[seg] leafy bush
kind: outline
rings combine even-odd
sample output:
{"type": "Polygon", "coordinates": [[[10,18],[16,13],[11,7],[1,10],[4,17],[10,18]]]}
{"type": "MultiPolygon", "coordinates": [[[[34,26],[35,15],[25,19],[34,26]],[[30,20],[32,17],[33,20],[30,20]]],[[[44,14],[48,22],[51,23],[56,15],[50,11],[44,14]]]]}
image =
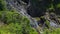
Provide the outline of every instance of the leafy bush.
{"type": "Polygon", "coordinates": [[[16,12],[18,11],[13,10],[13,9],[9,11],[6,10],[6,5],[4,0],[0,0],[0,22],[1,20],[4,24],[4,25],[0,27],[0,34],[38,34],[37,31],[30,26],[30,21],[28,20],[29,19],[24,16],[22,16],[18,13],[16,12]]]}
{"type": "Polygon", "coordinates": [[[23,24],[15,23],[16,24],[12,23],[8,25],[5,25],[0,28],[0,34],[39,34],[35,31],[36,30],[31,28],[31,27],[28,27],[28,25],[26,25],[27,26],[23,25],[23,24]],[[24,26],[25,26],[25,27],[24,26]]]}
{"type": "Polygon", "coordinates": [[[2,21],[6,24],[8,25],[3,25],[0,29],[0,34],[37,34],[37,31],[30,26],[30,21],[24,16],[22,16],[18,13],[14,11],[15,12],[9,11],[0,11],[0,20],[2,21]]]}
{"type": "Polygon", "coordinates": [[[38,34],[37,31],[30,26],[30,22],[25,16],[21,16],[20,14],[15,11],[0,11],[0,20],[6,24],[7,25],[3,25],[0,29],[0,34],[38,34]]]}
{"type": "Polygon", "coordinates": [[[44,32],[44,34],[60,34],[60,28],[54,28],[50,30],[49,29],[45,29],[44,32]]]}
{"type": "Polygon", "coordinates": [[[6,2],[4,0],[0,0],[0,11],[5,10],[7,10],[6,6],[6,2]]]}
{"type": "Polygon", "coordinates": [[[0,11],[0,20],[4,22],[4,23],[8,23],[12,22],[15,23],[16,22],[20,22],[19,19],[21,19],[21,15],[20,17],[19,14],[15,12],[7,11],[0,11]]]}

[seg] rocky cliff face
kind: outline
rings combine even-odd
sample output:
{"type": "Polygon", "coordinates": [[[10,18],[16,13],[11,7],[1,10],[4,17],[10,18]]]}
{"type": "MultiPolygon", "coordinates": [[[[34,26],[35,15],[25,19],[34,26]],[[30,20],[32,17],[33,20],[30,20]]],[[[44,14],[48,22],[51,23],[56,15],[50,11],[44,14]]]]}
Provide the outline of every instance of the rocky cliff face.
{"type": "Polygon", "coordinates": [[[28,14],[33,17],[39,17],[45,14],[46,11],[47,13],[47,9],[49,13],[50,12],[53,12],[57,14],[59,14],[60,12],[60,8],[57,7],[57,6],[60,2],[59,0],[53,0],[55,1],[49,0],[16,0],[13,2],[17,1],[18,2],[17,6],[19,3],[21,7],[22,3],[25,7],[25,9],[26,9],[28,14]],[[53,7],[52,8],[52,9],[49,9],[50,8],[51,8],[51,7],[51,3],[53,7]],[[57,13],[57,11],[58,11],[58,12],[57,13]]]}
{"type": "Polygon", "coordinates": [[[45,14],[45,12],[47,12],[48,9],[48,12],[54,12],[54,13],[59,14],[60,12],[59,11],[60,11],[60,8],[57,7],[57,5],[60,3],[60,1],[59,0],[31,0],[29,1],[30,2],[30,7],[28,7],[28,11],[27,11],[28,14],[31,15],[32,17],[39,17],[45,14]],[[51,9],[49,9],[50,7],[51,9]],[[53,5],[51,6],[51,5],[53,5]],[[53,7],[52,7],[53,6],[53,7]],[[58,12],[57,11],[58,11],[58,12]]]}
{"type": "MultiPolygon", "coordinates": [[[[40,28],[39,28],[38,22],[36,21],[37,20],[31,17],[39,17],[44,15],[44,19],[40,20],[44,22],[39,22],[39,23],[42,23],[45,28],[45,26],[46,24],[45,24],[45,20],[49,21],[50,25],[54,27],[60,27],[60,25],[58,25],[54,23],[58,23],[56,21],[59,21],[55,18],[56,16],[55,16],[52,14],[53,15],[53,20],[51,19],[51,15],[49,14],[49,16],[47,16],[45,15],[45,12],[50,12],[51,11],[51,12],[55,12],[56,13],[57,11],[56,12],[52,10],[49,10],[49,7],[50,7],[51,1],[53,1],[51,0],[50,2],[49,0],[42,0],[40,1],[40,0],[6,0],[6,1],[11,6],[11,8],[16,9],[18,13],[20,13],[22,16],[26,16],[30,20],[30,25],[40,32],[40,28]],[[45,18],[45,17],[47,17],[45,18]],[[48,17],[50,17],[48,18],[48,17]],[[44,19],[46,19],[44,20],[44,19]],[[47,10],[48,9],[48,10],[47,10]],[[43,20],[44,20],[44,21],[43,20]],[[56,20],[56,21],[55,20],[56,20]],[[39,28],[39,29],[38,28],[39,28]]],[[[54,8],[56,10],[57,8],[55,8],[55,4],[54,4],[54,8]]],[[[58,9],[58,10],[60,10],[58,9]]],[[[48,14],[47,14],[48,15],[48,14]]],[[[48,26],[48,25],[47,26],[48,26]]]]}

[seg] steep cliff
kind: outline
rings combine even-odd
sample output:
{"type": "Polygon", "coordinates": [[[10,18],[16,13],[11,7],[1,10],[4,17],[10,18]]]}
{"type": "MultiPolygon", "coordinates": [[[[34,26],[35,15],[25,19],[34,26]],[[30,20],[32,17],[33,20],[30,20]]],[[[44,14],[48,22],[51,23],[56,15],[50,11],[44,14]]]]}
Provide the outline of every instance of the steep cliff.
{"type": "MultiPolygon", "coordinates": [[[[59,17],[60,15],[59,14],[60,12],[59,11],[60,11],[60,1],[59,0],[0,0],[0,21],[2,21],[3,24],[3,27],[1,29],[2,32],[1,33],[3,33],[3,34],[6,33],[7,34],[6,32],[10,33],[10,32],[13,33],[13,32],[17,34],[43,34],[45,32],[46,34],[49,32],[50,34],[52,29],[53,30],[53,34],[56,28],[60,28],[60,17],[59,17]],[[5,31],[5,27],[7,30],[6,32],[3,32],[3,31],[5,31]],[[6,4],[3,3],[3,1],[4,1],[6,4]],[[35,19],[37,17],[38,19],[35,19]],[[53,28],[55,28],[54,31],[53,28]],[[45,29],[47,29],[47,31],[45,29]],[[8,32],[9,29],[9,32],[8,32]],[[46,32],[48,32],[46,33],[46,32]],[[39,20],[38,20],[39,19],[39,20]],[[13,30],[13,31],[12,31],[13,30]],[[50,31],[49,30],[50,30],[50,31]]],[[[60,30],[58,31],[59,32],[60,30]]]]}

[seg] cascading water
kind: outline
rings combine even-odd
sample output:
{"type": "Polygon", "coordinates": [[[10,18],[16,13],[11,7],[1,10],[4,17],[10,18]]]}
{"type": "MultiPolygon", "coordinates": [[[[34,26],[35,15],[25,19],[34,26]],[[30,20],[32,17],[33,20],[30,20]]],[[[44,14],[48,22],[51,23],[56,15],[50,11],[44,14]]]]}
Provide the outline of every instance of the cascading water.
{"type": "Polygon", "coordinates": [[[11,8],[12,7],[18,11],[18,13],[19,13],[24,16],[25,16],[30,20],[30,24],[35,28],[37,29],[38,25],[36,20],[29,15],[27,14],[26,9],[24,5],[20,5],[17,1],[18,0],[6,0],[6,1],[10,6],[11,4],[11,8]]]}
{"type": "MultiPolygon", "coordinates": [[[[39,26],[37,21],[35,21],[37,20],[33,18],[29,15],[28,15],[26,7],[27,6],[21,3],[20,5],[17,1],[18,0],[6,0],[6,3],[9,4],[12,8],[17,10],[19,14],[20,13],[22,16],[26,16],[30,21],[31,26],[35,28],[36,30],[37,28],[40,33],[40,29],[38,29],[39,26]],[[22,4],[22,5],[21,6],[21,4],[22,4]]],[[[50,21],[50,25],[54,27],[57,27],[59,25],[56,24],[52,21],[50,21]]],[[[21,0],[20,2],[22,2],[21,0]]],[[[60,26],[59,26],[59,27],[60,27],[60,26]]]]}

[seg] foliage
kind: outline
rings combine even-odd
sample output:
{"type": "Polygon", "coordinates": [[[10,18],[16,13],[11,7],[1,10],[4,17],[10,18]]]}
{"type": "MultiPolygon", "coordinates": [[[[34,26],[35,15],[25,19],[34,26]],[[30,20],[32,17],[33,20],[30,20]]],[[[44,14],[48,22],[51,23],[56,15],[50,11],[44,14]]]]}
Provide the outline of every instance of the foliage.
{"type": "Polygon", "coordinates": [[[7,23],[14,22],[12,23],[19,22],[19,19],[21,19],[21,15],[19,18],[19,14],[15,12],[7,11],[0,11],[0,20],[4,22],[5,23],[7,23]]]}
{"type": "Polygon", "coordinates": [[[1,20],[4,24],[4,25],[0,27],[0,34],[38,34],[36,30],[30,26],[30,22],[27,17],[26,19],[26,16],[23,16],[18,13],[17,12],[17,11],[13,9],[9,11],[7,11],[5,1],[4,0],[0,0],[0,22],[1,20]]]}
{"type": "Polygon", "coordinates": [[[14,11],[13,12],[11,11],[0,11],[0,20],[4,22],[4,23],[8,25],[3,25],[0,29],[0,33],[3,34],[37,34],[36,30],[31,27],[30,25],[30,21],[24,16],[22,16],[18,13],[14,11]]]}
{"type": "Polygon", "coordinates": [[[47,19],[45,22],[48,27],[50,27],[50,23],[47,19]]]}
{"type": "Polygon", "coordinates": [[[13,24],[15,23],[10,23],[9,25],[5,25],[0,28],[0,34],[36,34],[38,33],[34,30],[36,29],[33,29],[27,25],[19,24],[21,23],[17,23],[13,24]],[[25,27],[24,28],[24,26],[25,26],[25,27]]]}
{"type": "MultiPolygon", "coordinates": [[[[0,0],[0,21],[4,22],[4,25],[0,27],[0,34],[38,34],[36,30],[30,26],[30,21],[28,20],[28,18],[26,18],[26,16],[23,16],[18,13],[17,13],[17,11],[14,10],[11,10],[11,11],[7,11],[7,9],[6,9],[6,4],[4,0],[0,0]]],[[[32,11],[35,11],[32,13],[33,15],[38,15],[39,16],[43,14],[43,12],[45,12],[48,9],[52,10],[53,9],[54,10],[54,9],[56,10],[57,8],[60,8],[60,3],[57,1],[57,3],[56,4],[54,4],[55,3],[55,1],[53,2],[52,1],[48,1],[48,0],[42,0],[42,1],[39,1],[39,0],[33,0],[31,1],[31,6],[32,8],[29,8],[32,9],[32,11]],[[35,14],[34,12],[36,12],[35,14]],[[44,11],[42,12],[42,11],[44,11]],[[54,4],[54,5],[53,5],[54,4]],[[33,13],[34,13],[34,14],[33,13]]],[[[43,34],[60,34],[60,28],[55,29],[54,27],[53,29],[49,30],[49,29],[46,29],[43,31],[44,33],[43,34]]],[[[46,22],[45,22],[48,26],[50,26],[48,21],[46,20],[46,22]]],[[[36,19],[39,20],[39,19],[36,19]]],[[[56,11],[57,12],[57,11],[56,11]]],[[[59,12],[59,11],[58,12],[59,12]]]]}
{"type": "Polygon", "coordinates": [[[50,30],[49,29],[45,29],[43,34],[60,34],[60,28],[54,28],[50,30]]]}
{"type": "Polygon", "coordinates": [[[57,8],[60,8],[60,4],[57,4],[57,8]]]}
{"type": "Polygon", "coordinates": [[[4,0],[0,0],[0,10],[2,11],[3,10],[7,10],[6,6],[6,2],[4,0]]]}

